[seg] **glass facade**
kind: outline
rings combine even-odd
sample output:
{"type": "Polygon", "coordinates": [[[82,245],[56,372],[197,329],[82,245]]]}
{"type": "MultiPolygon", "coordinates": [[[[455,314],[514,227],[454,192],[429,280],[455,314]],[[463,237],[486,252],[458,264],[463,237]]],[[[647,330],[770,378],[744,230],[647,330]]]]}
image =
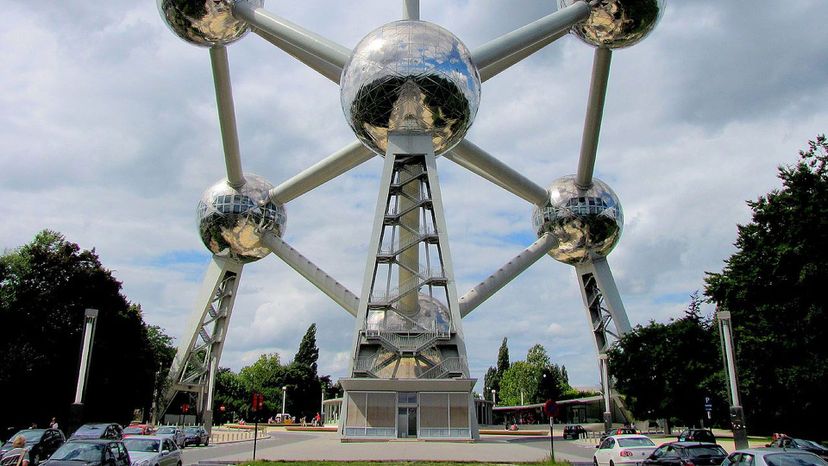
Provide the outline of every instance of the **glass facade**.
{"type": "Polygon", "coordinates": [[[419,392],[363,392],[357,391],[348,393],[347,411],[344,432],[346,437],[382,437],[391,438],[402,437],[471,439],[469,400],[469,393],[419,392]]]}

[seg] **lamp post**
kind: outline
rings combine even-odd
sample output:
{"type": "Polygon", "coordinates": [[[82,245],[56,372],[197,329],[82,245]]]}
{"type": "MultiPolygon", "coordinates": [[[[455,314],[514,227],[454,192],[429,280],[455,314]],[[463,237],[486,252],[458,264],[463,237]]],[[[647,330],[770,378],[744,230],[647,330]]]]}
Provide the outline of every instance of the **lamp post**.
{"type": "Polygon", "coordinates": [[[496,391],[497,390],[493,389],[491,391],[492,396],[492,400],[493,406],[496,406],[496,391]]]}
{"type": "Polygon", "coordinates": [[[91,356],[98,313],[98,309],[85,309],[85,315],[83,335],[81,350],[79,371],[74,402],[71,407],[73,429],[81,424],[83,416],[83,401],[89,370],[91,363],[91,356]]]}
{"type": "Polygon", "coordinates": [[[286,396],[287,386],[283,386],[282,388],[283,392],[282,414],[282,421],[284,424],[284,420],[286,412],[285,404],[286,402],[286,396]]]}
{"type": "Polygon", "coordinates": [[[716,314],[718,323],[722,350],[722,354],[725,371],[728,377],[730,398],[730,412],[734,442],[737,449],[750,448],[747,439],[743,408],[740,403],[735,360],[735,350],[733,340],[731,315],[729,311],[718,311],[716,314]]]}

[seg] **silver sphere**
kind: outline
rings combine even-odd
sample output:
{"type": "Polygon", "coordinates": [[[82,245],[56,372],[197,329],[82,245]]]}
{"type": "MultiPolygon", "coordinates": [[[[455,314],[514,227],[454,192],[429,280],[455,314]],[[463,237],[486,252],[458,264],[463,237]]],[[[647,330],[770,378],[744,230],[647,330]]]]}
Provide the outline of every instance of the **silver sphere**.
{"type": "Polygon", "coordinates": [[[449,308],[439,300],[423,293],[419,293],[417,311],[404,317],[395,312],[375,311],[369,311],[367,320],[370,328],[381,330],[398,331],[409,331],[413,332],[425,330],[447,332],[451,329],[451,320],[449,308]]]}
{"type": "Polygon", "coordinates": [[[558,241],[558,245],[548,253],[557,260],[568,264],[576,264],[591,258],[608,256],[619,240],[623,229],[623,212],[617,196],[607,184],[595,178],[591,187],[585,191],[577,187],[574,176],[567,176],[555,180],[549,189],[550,199],[546,205],[541,208],[535,207],[533,214],[533,226],[538,237],[550,232],[558,241]]]}
{"type": "MultiPolygon", "coordinates": [[[[598,47],[604,47],[612,49],[626,47],[636,44],[649,34],[658,22],[664,10],[664,0],[600,0],[592,9],[588,19],[572,27],[572,32],[586,43],[598,47]]],[[[567,7],[580,0],[558,0],[559,8],[567,7]]]]}
{"type": "Polygon", "coordinates": [[[462,140],[472,123],[477,112],[480,98],[480,77],[470,53],[463,43],[450,32],[432,23],[412,20],[404,20],[387,24],[371,32],[357,44],[343,71],[341,79],[341,103],[346,119],[357,136],[366,146],[381,155],[386,155],[388,131],[427,133],[432,135],[435,155],[449,150],[462,140]]]}
{"type": "Polygon", "coordinates": [[[209,47],[217,45],[225,45],[236,41],[248,32],[249,28],[245,22],[237,20],[231,14],[232,4],[236,1],[245,1],[259,7],[263,6],[264,0],[157,0],[157,4],[162,17],[169,28],[178,36],[189,43],[201,46],[209,47]]]}
{"type": "Polygon", "coordinates": [[[246,183],[239,190],[230,187],[226,179],[221,180],[205,191],[197,206],[197,217],[200,236],[204,244],[213,254],[246,263],[261,259],[272,251],[260,241],[264,232],[272,232],[280,237],[284,234],[286,223],[286,214],[283,206],[272,202],[268,196],[268,191],[274,187],[262,177],[251,174],[245,174],[246,183]]]}

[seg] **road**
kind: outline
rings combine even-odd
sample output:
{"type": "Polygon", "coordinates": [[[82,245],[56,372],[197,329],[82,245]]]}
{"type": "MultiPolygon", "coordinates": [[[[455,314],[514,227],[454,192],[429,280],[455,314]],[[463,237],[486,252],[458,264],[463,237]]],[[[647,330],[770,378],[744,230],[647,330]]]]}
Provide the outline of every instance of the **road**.
{"type": "MultiPolygon", "coordinates": [[[[271,433],[271,438],[258,441],[256,459],[283,460],[400,460],[404,461],[421,460],[516,462],[539,461],[549,456],[549,437],[494,436],[485,434],[478,442],[467,443],[406,440],[387,442],[363,442],[341,443],[336,432],[294,432],[276,431],[271,433]]],[[[252,459],[253,441],[215,445],[207,447],[190,447],[184,450],[182,457],[184,465],[205,464],[212,462],[243,461],[252,459]]],[[[556,436],[555,443],[556,459],[579,463],[590,464],[594,447],[563,440],[556,436]]]]}

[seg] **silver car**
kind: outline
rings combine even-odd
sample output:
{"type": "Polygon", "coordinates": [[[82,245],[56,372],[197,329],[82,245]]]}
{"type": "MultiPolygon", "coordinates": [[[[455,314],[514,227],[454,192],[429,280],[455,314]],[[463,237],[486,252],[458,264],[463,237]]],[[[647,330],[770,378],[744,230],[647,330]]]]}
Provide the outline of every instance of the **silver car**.
{"type": "Polygon", "coordinates": [[[123,442],[127,449],[131,460],[131,466],[181,466],[181,451],[173,440],[167,436],[159,436],[138,436],[125,438],[123,442]]]}
{"type": "Polygon", "coordinates": [[[777,448],[757,448],[753,449],[744,449],[735,451],[729,455],[723,462],[721,466],[828,466],[828,463],[815,454],[799,450],[789,450],[777,448]]]}
{"type": "Polygon", "coordinates": [[[173,439],[173,440],[179,448],[184,448],[186,445],[186,436],[183,430],[177,426],[160,426],[155,433],[156,436],[166,436],[173,439]]]}

